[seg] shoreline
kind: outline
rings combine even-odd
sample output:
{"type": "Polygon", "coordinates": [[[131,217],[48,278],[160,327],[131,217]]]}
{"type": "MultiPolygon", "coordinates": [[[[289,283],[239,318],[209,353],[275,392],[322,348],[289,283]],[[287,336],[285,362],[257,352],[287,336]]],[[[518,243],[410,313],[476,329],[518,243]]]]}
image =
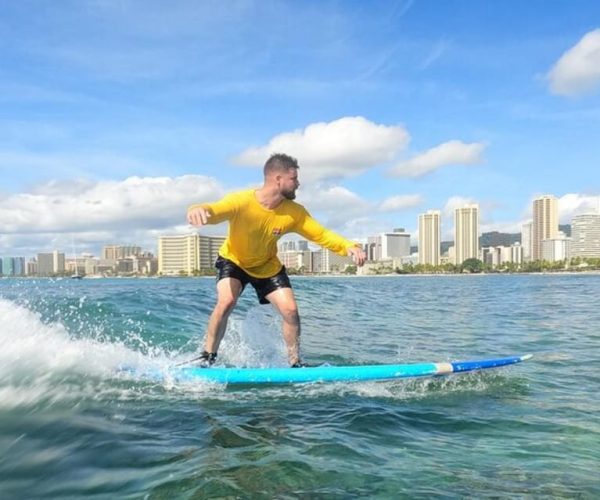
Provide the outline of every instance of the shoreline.
{"type": "MultiPolygon", "coordinates": [[[[519,272],[483,273],[400,273],[378,274],[290,274],[290,279],[337,278],[335,279],[356,278],[362,278],[419,277],[429,278],[436,277],[454,277],[477,276],[530,276],[534,275],[545,276],[563,276],[586,275],[600,275],[600,270],[590,270],[588,271],[519,272]]],[[[150,279],[209,279],[214,280],[216,276],[93,276],[87,277],[83,276],[82,279],[86,281],[108,279],[139,279],[143,280],[150,279]]],[[[0,276],[0,280],[37,280],[74,281],[69,277],[18,276],[0,276]]]]}

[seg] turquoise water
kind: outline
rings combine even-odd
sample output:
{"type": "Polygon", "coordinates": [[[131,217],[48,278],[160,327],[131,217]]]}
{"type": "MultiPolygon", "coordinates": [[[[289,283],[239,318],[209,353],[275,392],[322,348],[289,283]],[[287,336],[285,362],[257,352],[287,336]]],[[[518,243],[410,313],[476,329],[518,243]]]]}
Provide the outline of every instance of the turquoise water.
{"type": "MultiPolygon", "coordinates": [[[[156,369],[187,358],[201,346],[201,335],[215,299],[212,279],[0,280],[0,498],[332,498],[471,497],[600,498],[600,429],[600,318],[600,275],[494,275],[488,276],[415,276],[364,278],[292,278],[303,318],[303,351],[307,361],[347,364],[441,361],[533,353],[533,360],[501,370],[443,378],[364,383],[242,388],[141,380],[116,372],[120,364],[156,369]]],[[[249,288],[235,311],[220,354],[220,362],[241,366],[285,366],[278,319],[269,306],[259,306],[249,288]]]]}

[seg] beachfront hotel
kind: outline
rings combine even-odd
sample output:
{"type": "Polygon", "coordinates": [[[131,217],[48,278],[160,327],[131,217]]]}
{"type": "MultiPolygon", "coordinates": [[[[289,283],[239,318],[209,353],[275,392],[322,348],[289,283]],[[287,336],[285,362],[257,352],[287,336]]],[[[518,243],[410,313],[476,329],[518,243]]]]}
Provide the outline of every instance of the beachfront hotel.
{"type": "Polygon", "coordinates": [[[571,256],[583,258],[600,258],[600,214],[596,213],[576,215],[572,220],[571,247],[571,256]]]}
{"type": "Polygon", "coordinates": [[[410,234],[405,232],[404,228],[396,228],[391,232],[381,233],[375,236],[369,236],[365,248],[367,256],[367,260],[374,261],[380,261],[400,258],[410,256],[411,251],[410,238],[410,234]]]}
{"type": "Polygon", "coordinates": [[[559,223],[558,214],[558,201],[556,197],[552,195],[545,195],[533,201],[532,245],[531,252],[531,261],[543,260],[543,255],[542,240],[554,240],[558,238],[559,223]]]}
{"type": "Polygon", "coordinates": [[[419,264],[429,264],[435,266],[440,265],[441,241],[441,212],[438,210],[430,210],[425,213],[419,215],[418,220],[419,229],[418,244],[418,259],[419,264]]]}
{"type": "Polygon", "coordinates": [[[218,250],[225,240],[225,236],[207,236],[194,234],[192,235],[162,236],[158,238],[158,273],[162,275],[177,275],[184,274],[191,275],[195,271],[202,269],[213,269],[215,261],[218,255],[218,250]]]}
{"type": "Polygon", "coordinates": [[[479,259],[479,206],[476,204],[469,204],[455,210],[454,251],[455,265],[461,265],[465,260],[473,258],[479,259]]]}

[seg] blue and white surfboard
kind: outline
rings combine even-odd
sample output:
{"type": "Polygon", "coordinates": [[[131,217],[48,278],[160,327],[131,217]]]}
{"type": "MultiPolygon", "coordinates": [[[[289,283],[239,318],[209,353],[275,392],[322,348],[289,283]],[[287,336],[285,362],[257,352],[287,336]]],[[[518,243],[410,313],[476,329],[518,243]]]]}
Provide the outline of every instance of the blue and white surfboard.
{"type": "Polygon", "coordinates": [[[378,365],[334,366],[325,365],[321,366],[297,368],[234,368],[181,366],[158,370],[142,372],[135,370],[127,370],[135,375],[156,380],[171,380],[185,382],[201,381],[228,384],[283,384],[348,381],[352,382],[361,381],[383,380],[446,375],[502,367],[518,363],[530,359],[533,355],[523,355],[500,358],[451,362],[378,365]]]}

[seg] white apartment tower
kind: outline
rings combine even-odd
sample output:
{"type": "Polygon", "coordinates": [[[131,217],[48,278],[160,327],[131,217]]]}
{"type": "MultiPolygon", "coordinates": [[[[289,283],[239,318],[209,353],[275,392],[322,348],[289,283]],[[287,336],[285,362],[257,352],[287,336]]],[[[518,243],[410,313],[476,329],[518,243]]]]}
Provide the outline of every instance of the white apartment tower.
{"type": "Polygon", "coordinates": [[[438,210],[430,210],[425,213],[419,215],[418,220],[419,229],[418,248],[418,252],[419,264],[429,264],[435,266],[440,265],[441,241],[441,212],[438,210]]]}
{"type": "Polygon", "coordinates": [[[589,213],[575,216],[572,220],[571,247],[571,256],[583,258],[600,258],[600,214],[589,213]]]}
{"type": "Polygon", "coordinates": [[[541,244],[541,252],[542,250],[541,260],[551,262],[569,260],[571,255],[571,238],[566,237],[564,233],[559,232],[557,237],[555,238],[544,239],[541,244]]]}
{"type": "Polygon", "coordinates": [[[372,236],[368,238],[367,251],[368,260],[376,261],[387,260],[397,258],[405,257],[410,255],[410,234],[405,232],[403,228],[393,229],[393,232],[382,233],[376,236],[372,236]]]}
{"type": "Polygon", "coordinates": [[[403,228],[399,228],[390,233],[381,233],[381,240],[382,260],[390,259],[408,256],[410,255],[410,234],[405,232],[403,228]]]}
{"type": "Polygon", "coordinates": [[[476,204],[471,204],[455,210],[455,232],[454,236],[455,256],[455,264],[460,265],[466,260],[472,258],[479,259],[479,206],[476,204]]]}
{"type": "Polygon", "coordinates": [[[523,261],[532,261],[532,237],[533,225],[532,220],[522,225],[521,236],[522,257],[523,261]]]}
{"type": "Polygon", "coordinates": [[[193,235],[167,236],[159,236],[158,245],[158,273],[164,275],[178,275],[182,273],[189,275],[196,270],[211,268],[217,256],[219,248],[226,238],[222,237],[212,237],[195,234],[193,235]]]}
{"type": "Polygon", "coordinates": [[[558,216],[558,199],[552,195],[545,195],[533,201],[532,245],[531,252],[531,260],[543,260],[542,243],[543,240],[558,238],[558,227],[559,223],[558,216]]]}

